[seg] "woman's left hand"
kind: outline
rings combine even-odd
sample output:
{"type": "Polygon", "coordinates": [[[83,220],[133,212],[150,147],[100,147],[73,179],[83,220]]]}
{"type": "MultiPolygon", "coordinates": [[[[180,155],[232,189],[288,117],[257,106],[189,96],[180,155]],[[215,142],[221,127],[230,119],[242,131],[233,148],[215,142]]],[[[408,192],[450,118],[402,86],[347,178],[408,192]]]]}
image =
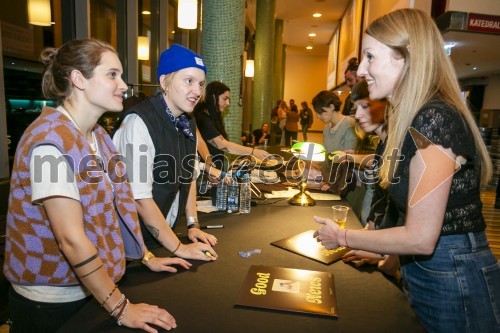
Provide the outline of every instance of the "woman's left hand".
{"type": "Polygon", "coordinates": [[[159,257],[154,257],[149,259],[146,265],[151,271],[157,272],[161,272],[166,271],[166,272],[175,273],[177,269],[171,265],[176,265],[180,266],[185,269],[189,269],[192,265],[192,264],[185,260],[181,258],[175,257],[169,257],[165,258],[159,257]]]}
{"type": "Polygon", "coordinates": [[[200,241],[204,243],[209,245],[214,246],[217,244],[217,238],[214,236],[210,234],[204,232],[197,228],[190,228],[192,229],[188,229],[188,236],[190,240],[194,243],[200,241]]]}
{"type": "Polygon", "coordinates": [[[318,216],[314,216],[314,220],[318,223],[323,225],[313,234],[317,241],[322,243],[323,246],[328,249],[334,249],[339,247],[338,236],[341,229],[338,225],[331,220],[326,218],[323,218],[318,216]]]}

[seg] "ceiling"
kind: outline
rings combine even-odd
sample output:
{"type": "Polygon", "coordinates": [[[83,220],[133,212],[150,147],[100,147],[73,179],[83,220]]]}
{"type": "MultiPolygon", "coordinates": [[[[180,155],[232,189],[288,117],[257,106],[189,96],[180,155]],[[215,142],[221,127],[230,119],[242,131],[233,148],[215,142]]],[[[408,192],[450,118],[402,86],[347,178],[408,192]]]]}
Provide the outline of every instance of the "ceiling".
{"type": "MultiPolygon", "coordinates": [[[[328,52],[328,44],[350,0],[276,0],[276,19],[283,19],[283,42],[287,47],[287,53],[294,53],[327,56],[328,52]],[[322,12],[322,18],[315,18],[311,15],[316,12],[322,12]],[[312,39],[308,38],[308,34],[313,32],[318,35],[312,39]],[[306,50],[307,45],[313,45],[313,50],[306,50]]],[[[500,75],[500,35],[496,35],[476,33],[449,31],[442,36],[446,41],[453,42],[457,45],[452,49],[451,58],[455,66],[459,79],[483,78],[500,75]]],[[[256,0],[246,0],[247,8],[247,16],[255,27],[256,0]]]]}

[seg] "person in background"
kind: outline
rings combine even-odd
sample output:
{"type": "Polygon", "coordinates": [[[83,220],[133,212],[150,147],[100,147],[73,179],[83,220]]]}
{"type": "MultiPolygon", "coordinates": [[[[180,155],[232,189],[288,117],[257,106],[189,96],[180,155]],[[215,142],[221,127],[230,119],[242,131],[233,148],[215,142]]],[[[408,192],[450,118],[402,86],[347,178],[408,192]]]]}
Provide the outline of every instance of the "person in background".
{"type": "Polygon", "coordinates": [[[162,92],[130,108],[124,115],[123,121],[112,138],[119,151],[124,155],[128,165],[133,167],[131,184],[146,244],[152,248],[164,247],[179,257],[207,261],[217,260],[217,255],[212,247],[218,243],[216,237],[201,230],[198,221],[196,206],[196,183],[194,166],[197,159],[196,126],[191,114],[197,102],[203,94],[206,68],[201,57],[187,48],[175,43],[160,55],[157,73],[157,77],[162,92]],[[172,229],[185,213],[190,244],[182,244],[172,229]],[[207,250],[212,256],[206,255],[207,250]]]}
{"type": "Polygon", "coordinates": [[[260,129],[257,129],[253,131],[254,140],[254,144],[259,145],[264,145],[264,140],[268,140],[268,145],[269,143],[269,139],[271,135],[269,125],[268,123],[264,123],[260,129]]]}
{"type": "Polygon", "coordinates": [[[242,145],[244,146],[248,146],[252,145],[253,138],[252,134],[249,133],[251,132],[242,132],[241,137],[242,145]]]}
{"type": "Polygon", "coordinates": [[[277,100],[277,102],[275,106],[275,107],[272,108],[271,113],[271,118],[275,116],[279,117],[278,116],[278,110],[281,104],[282,100],[277,100]]]}
{"type": "Polygon", "coordinates": [[[500,332],[500,265],[488,245],[480,197],[480,186],[487,183],[492,173],[491,161],[472,114],[462,99],[460,88],[451,60],[443,50],[443,38],[434,21],[428,14],[416,9],[400,9],[378,18],[367,27],[362,44],[363,59],[357,73],[366,79],[371,99],[387,98],[391,104],[388,110],[388,135],[379,173],[381,186],[388,189],[390,199],[397,207],[399,214],[397,227],[368,231],[341,229],[330,219],[314,217],[321,226],[313,235],[329,249],[343,246],[379,253],[399,255],[405,291],[418,318],[427,332],[500,332]]]}
{"type": "Polygon", "coordinates": [[[279,125],[279,123],[278,116],[273,116],[271,117],[270,128],[271,138],[270,145],[278,145],[281,141],[282,134],[282,130],[279,125]]]}
{"type": "Polygon", "coordinates": [[[290,105],[289,108],[291,111],[294,111],[298,113],[299,111],[294,99],[290,99],[289,102],[290,105]]]}
{"type": "MultiPolygon", "coordinates": [[[[285,101],[281,101],[277,111],[279,126],[282,130],[282,132],[286,132],[285,131],[285,127],[287,120],[287,115],[288,107],[285,101]]],[[[280,146],[285,146],[285,137],[284,133],[282,133],[280,144],[280,146]]]]}
{"type": "Polygon", "coordinates": [[[301,102],[300,118],[301,128],[302,126],[303,141],[306,142],[307,140],[307,133],[310,128],[311,128],[313,121],[313,114],[306,101],[302,101],[304,102],[301,102]]]}
{"type": "MultiPolygon", "coordinates": [[[[357,76],[358,64],[358,59],[354,57],[349,60],[347,68],[344,73],[346,85],[352,90],[353,86],[360,81],[361,78],[357,76]]],[[[342,115],[350,116],[354,117],[356,111],[356,107],[354,105],[350,95],[345,99],[342,111],[342,115]]]]}
{"type": "Polygon", "coordinates": [[[222,114],[230,105],[230,90],[228,86],[221,82],[217,81],[213,81],[207,85],[205,99],[196,106],[194,113],[198,127],[203,138],[208,144],[213,161],[217,167],[223,169],[224,159],[224,152],[241,155],[252,155],[262,160],[266,158],[269,154],[265,151],[251,147],[246,147],[228,140],[228,138],[223,121],[222,114]]]}
{"type": "Polygon", "coordinates": [[[295,106],[294,104],[294,109],[287,109],[286,112],[285,135],[285,146],[290,147],[293,145],[293,141],[297,141],[298,129],[299,115],[296,104],[295,106]]]}
{"type": "Polygon", "coordinates": [[[140,259],[150,270],[175,272],[174,264],[188,269],[190,264],[179,258],[155,258],[144,245],[131,190],[123,167],[113,161],[118,153],[109,136],[96,122],[106,111],[117,112],[122,110],[123,95],[128,88],[121,78],[123,70],[116,52],[109,44],[93,39],[78,39],[67,42],[59,48],[46,48],[40,56],[43,63],[42,91],[45,97],[56,102],[57,108],[45,107],[40,115],[26,130],[17,149],[12,173],[8,215],[4,274],[13,283],[9,294],[10,332],[55,332],[92,297],[121,325],[152,331],[154,326],[169,330],[176,327],[175,319],[166,311],[154,305],[131,303],[119,289],[117,283],[125,273],[126,257],[140,259]]]}

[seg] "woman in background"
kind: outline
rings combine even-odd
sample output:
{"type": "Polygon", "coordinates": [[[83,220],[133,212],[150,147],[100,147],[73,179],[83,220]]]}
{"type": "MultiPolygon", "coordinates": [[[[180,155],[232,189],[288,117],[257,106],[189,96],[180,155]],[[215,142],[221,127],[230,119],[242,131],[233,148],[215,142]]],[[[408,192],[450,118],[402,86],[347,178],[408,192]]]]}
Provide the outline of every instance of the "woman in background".
{"type": "Polygon", "coordinates": [[[377,19],[368,26],[362,44],[363,59],[357,72],[367,80],[371,100],[387,98],[391,104],[388,113],[388,136],[379,174],[382,186],[388,188],[390,200],[394,202],[399,212],[397,227],[371,231],[340,229],[332,220],[314,217],[322,226],[314,235],[329,249],[344,246],[379,253],[400,255],[401,270],[405,290],[418,318],[428,332],[500,332],[500,265],[489,247],[485,233],[485,222],[481,212],[480,185],[487,183],[492,173],[492,166],[485,146],[471,113],[462,99],[458,82],[451,60],[444,52],[442,36],[433,19],[426,13],[413,9],[403,9],[392,12],[377,19]]]}
{"type": "Polygon", "coordinates": [[[313,121],[313,114],[306,101],[302,101],[304,102],[301,102],[301,107],[300,114],[299,114],[301,126],[302,127],[303,141],[306,142],[307,140],[307,133],[310,128],[311,128],[313,121]]]}
{"type": "Polygon", "coordinates": [[[196,105],[194,113],[199,130],[203,138],[208,144],[209,150],[212,156],[212,160],[216,167],[223,170],[224,160],[224,152],[241,155],[252,155],[262,160],[269,155],[266,151],[250,147],[246,147],[228,140],[228,136],[223,122],[222,113],[230,106],[230,88],[222,82],[214,81],[207,85],[205,99],[196,105]]]}

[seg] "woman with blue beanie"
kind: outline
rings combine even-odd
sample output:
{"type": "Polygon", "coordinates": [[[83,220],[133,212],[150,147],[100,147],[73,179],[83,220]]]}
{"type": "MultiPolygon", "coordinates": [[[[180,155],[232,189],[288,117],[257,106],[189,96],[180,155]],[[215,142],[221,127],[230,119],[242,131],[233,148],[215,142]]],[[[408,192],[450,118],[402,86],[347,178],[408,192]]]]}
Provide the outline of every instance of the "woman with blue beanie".
{"type": "Polygon", "coordinates": [[[181,258],[209,261],[218,259],[212,247],[218,243],[215,237],[200,230],[196,210],[196,187],[194,166],[196,158],[196,127],[194,119],[191,114],[204,92],[206,68],[201,56],[178,44],[174,44],[160,55],[157,76],[162,92],[134,106],[125,113],[123,121],[114,136],[113,140],[118,149],[125,157],[128,165],[133,167],[132,171],[128,170],[146,244],[151,248],[162,246],[181,258]],[[172,229],[185,212],[189,238],[193,243],[188,245],[182,244],[172,229]]]}

